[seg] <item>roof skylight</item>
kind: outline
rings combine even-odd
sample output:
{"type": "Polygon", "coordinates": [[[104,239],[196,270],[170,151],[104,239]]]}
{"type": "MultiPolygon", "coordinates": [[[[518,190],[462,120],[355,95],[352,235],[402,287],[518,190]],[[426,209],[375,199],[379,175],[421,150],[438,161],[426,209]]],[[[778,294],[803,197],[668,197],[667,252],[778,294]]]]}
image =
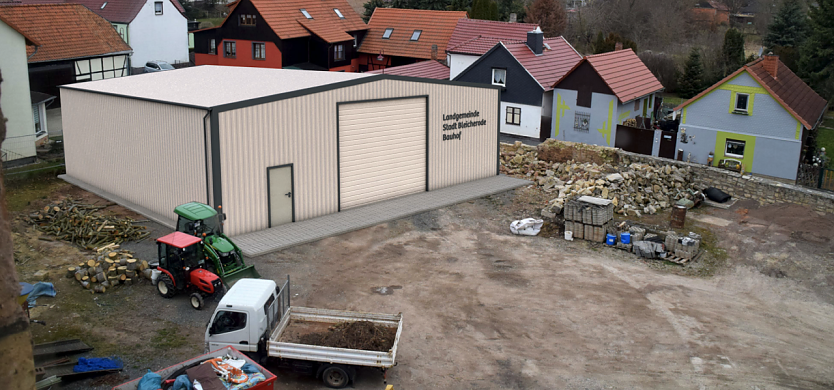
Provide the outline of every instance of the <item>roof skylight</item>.
{"type": "Polygon", "coordinates": [[[333,8],[334,12],[337,14],[340,19],[344,19],[345,18],[338,8],[333,8]]]}
{"type": "Polygon", "coordinates": [[[300,9],[301,13],[308,19],[313,19],[313,18],[308,12],[306,9],[300,9]]]}
{"type": "Polygon", "coordinates": [[[393,30],[393,28],[386,28],[383,34],[382,38],[385,39],[389,39],[392,34],[393,30]]]}

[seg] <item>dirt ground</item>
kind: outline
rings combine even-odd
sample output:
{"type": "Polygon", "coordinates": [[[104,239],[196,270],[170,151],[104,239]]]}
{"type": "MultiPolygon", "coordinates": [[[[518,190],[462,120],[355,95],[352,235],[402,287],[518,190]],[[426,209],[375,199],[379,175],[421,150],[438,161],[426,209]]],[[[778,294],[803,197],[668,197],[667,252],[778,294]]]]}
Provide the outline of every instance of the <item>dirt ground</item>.
{"type": "MultiPolygon", "coordinates": [[[[519,189],[251,259],[263,276],[280,281],[292,275],[292,305],[386,313],[404,313],[404,327],[397,352],[398,365],[388,372],[388,382],[398,389],[600,389],[661,388],[714,389],[819,389],[834,387],[834,305],[834,271],[831,266],[834,217],[787,205],[760,207],[753,202],[740,202],[729,210],[707,208],[691,211],[686,229],[704,233],[711,256],[687,267],[636,258],[622,251],[582,241],[568,242],[560,238],[512,236],[508,228],[512,220],[536,215],[544,200],[528,189],[519,189]]],[[[166,301],[147,283],[117,289],[94,297],[64,278],[56,277],[57,298],[40,298],[32,316],[50,324],[32,327],[36,342],[78,336],[97,348],[89,356],[119,355],[129,366],[125,374],[134,379],[147,368],[159,369],[201,351],[203,331],[216,302],[199,312],[190,308],[184,295],[166,301]]],[[[61,268],[82,254],[60,243],[40,241],[19,224],[15,250],[31,259],[18,268],[23,281],[43,267],[61,268]]],[[[316,379],[280,372],[276,388],[311,389],[323,388],[316,379]]],[[[361,369],[355,388],[382,390],[383,380],[378,370],[361,369]]],[[[152,239],[132,245],[138,256],[153,256],[152,239]]],[[[64,388],[109,388],[90,379],[70,384],[64,388]]],[[[74,187],[59,184],[61,194],[83,194],[74,187]]],[[[661,214],[643,222],[661,225],[669,220],[661,214]]],[[[167,233],[167,229],[150,224],[153,238],[167,233]]]]}

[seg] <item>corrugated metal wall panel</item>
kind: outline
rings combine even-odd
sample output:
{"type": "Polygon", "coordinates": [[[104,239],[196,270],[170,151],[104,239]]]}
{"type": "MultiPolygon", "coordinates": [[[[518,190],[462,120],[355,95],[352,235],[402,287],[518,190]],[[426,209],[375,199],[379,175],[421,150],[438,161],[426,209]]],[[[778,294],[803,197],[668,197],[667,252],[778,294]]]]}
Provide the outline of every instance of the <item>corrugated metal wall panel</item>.
{"type": "Polygon", "coordinates": [[[338,118],[339,148],[340,204],[342,210],[400,196],[425,191],[426,183],[426,97],[376,101],[340,105],[338,118]]]}
{"type": "Polygon", "coordinates": [[[267,167],[294,163],[295,181],[295,215],[297,221],[338,212],[338,162],[336,156],[336,103],[388,98],[428,96],[429,140],[429,186],[431,190],[495,175],[497,170],[498,104],[498,90],[396,80],[381,80],[353,86],[219,113],[223,206],[228,215],[226,230],[231,235],[268,228],[268,205],[266,183],[267,167]],[[453,124],[452,120],[443,121],[443,115],[478,111],[480,116],[460,121],[486,120],[485,125],[444,132],[442,124],[453,124]],[[443,135],[460,132],[461,139],[443,141],[443,135]]]}
{"type": "Polygon", "coordinates": [[[75,178],[167,217],[175,219],[174,209],[177,205],[191,201],[206,201],[206,173],[203,121],[206,111],[86,92],[61,89],[63,133],[67,174],[75,178]]]}

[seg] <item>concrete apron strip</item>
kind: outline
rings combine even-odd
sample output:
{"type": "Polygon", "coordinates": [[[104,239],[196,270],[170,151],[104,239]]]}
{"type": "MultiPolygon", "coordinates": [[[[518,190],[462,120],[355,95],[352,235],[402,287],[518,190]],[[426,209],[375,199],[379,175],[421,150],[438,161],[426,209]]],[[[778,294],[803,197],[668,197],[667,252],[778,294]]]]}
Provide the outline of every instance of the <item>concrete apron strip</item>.
{"type": "Polygon", "coordinates": [[[290,247],[373,226],[389,221],[398,219],[513,189],[531,184],[533,182],[501,175],[487,178],[426,192],[401,197],[302,221],[286,224],[260,231],[235,236],[234,241],[241,249],[246,256],[258,256],[290,247]]]}
{"type": "Polygon", "coordinates": [[[172,229],[175,229],[176,221],[154,212],[141,206],[137,205],[118,196],[110,193],[65,174],[57,177],[84,190],[90,192],[110,201],[118,204],[137,213],[142,215],[153,221],[161,224],[172,229]]]}

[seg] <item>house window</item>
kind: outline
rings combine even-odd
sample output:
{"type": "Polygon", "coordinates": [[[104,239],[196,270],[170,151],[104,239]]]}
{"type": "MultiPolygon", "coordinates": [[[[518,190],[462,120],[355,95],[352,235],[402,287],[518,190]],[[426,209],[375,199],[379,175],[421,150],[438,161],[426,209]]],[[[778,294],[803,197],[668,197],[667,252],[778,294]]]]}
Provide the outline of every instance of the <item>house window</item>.
{"type": "Polygon", "coordinates": [[[386,28],[383,34],[382,38],[385,39],[389,39],[392,34],[393,30],[393,28],[386,28]]]}
{"type": "Polygon", "coordinates": [[[335,8],[334,7],[334,11],[340,19],[345,19],[345,18],[342,13],[341,13],[339,9],[335,8]]]}
{"type": "Polygon", "coordinates": [[[590,113],[580,112],[575,112],[574,117],[575,118],[574,129],[575,131],[588,133],[589,131],[590,113]]]}
{"type": "Polygon", "coordinates": [[[639,111],[640,107],[640,100],[638,99],[639,100],[635,100],[634,105],[634,110],[635,112],[639,111]]]}
{"type": "Polygon", "coordinates": [[[253,43],[253,59],[258,60],[265,60],[265,43],[253,43]]]}
{"type": "Polygon", "coordinates": [[[353,38],[353,46],[355,49],[358,45],[358,35],[354,35],[353,38]]]}
{"type": "Polygon", "coordinates": [[[501,69],[493,68],[492,71],[492,84],[494,85],[505,86],[506,84],[506,69],[501,69]]]}
{"type": "Polygon", "coordinates": [[[410,40],[413,41],[417,41],[420,37],[422,31],[420,30],[414,30],[413,32],[410,40]]]}
{"type": "Polygon", "coordinates": [[[224,41],[224,57],[229,58],[236,58],[236,42],[234,41],[224,41]]]}
{"type": "Polygon", "coordinates": [[[345,56],[344,45],[340,44],[336,44],[338,45],[334,45],[334,60],[337,61],[344,60],[345,56]]]}
{"type": "Polygon", "coordinates": [[[308,12],[306,9],[300,9],[301,13],[308,19],[313,19],[313,18],[308,12]]]}
{"type": "Polygon", "coordinates": [[[216,43],[215,39],[210,39],[209,42],[209,54],[213,54],[212,55],[216,54],[216,43]]]}
{"type": "Polygon", "coordinates": [[[240,15],[239,18],[239,25],[244,26],[255,26],[256,24],[256,15],[240,15]]]}
{"type": "Polygon", "coordinates": [[[506,121],[505,119],[506,124],[520,125],[521,117],[521,108],[515,107],[509,107],[509,105],[506,109],[506,121]]]}
{"type": "Polygon", "coordinates": [[[736,93],[735,111],[746,113],[748,112],[749,94],[738,93],[737,95],[736,93]]]}
{"type": "Polygon", "coordinates": [[[154,5],[155,15],[162,15],[163,13],[163,2],[159,1],[157,2],[155,2],[154,5]]]}
{"type": "Polygon", "coordinates": [[[40,137],[46,134],[46,131],[42,129],[40,118],[41,114],[40,116],[39,104],[35,104],[37,105],[32,105],[34,123],[36,136],[40,137]]]}
{"type": "Polygon", "coordinates": [[[728,139],[726,142],[725,152],[725,156],[727,157],[744,158],[745,141],[732,140],[728,139]]]}

